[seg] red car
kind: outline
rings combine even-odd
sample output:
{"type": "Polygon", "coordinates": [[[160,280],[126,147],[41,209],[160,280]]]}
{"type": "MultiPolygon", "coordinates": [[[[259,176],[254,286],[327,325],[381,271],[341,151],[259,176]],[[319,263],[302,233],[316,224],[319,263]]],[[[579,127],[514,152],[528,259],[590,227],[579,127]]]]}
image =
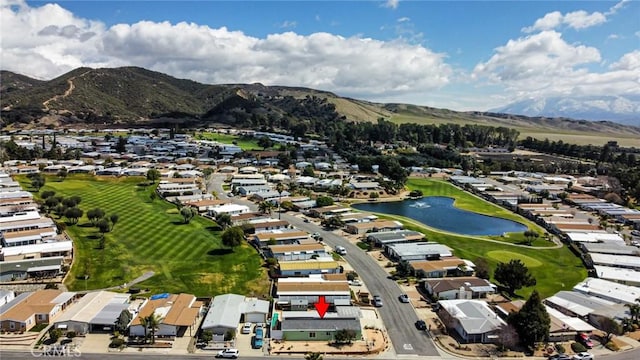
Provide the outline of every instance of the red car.
{"type": "Polygon", "coordinates": [[[577,341],[583,345],[587,348],[591,349],[594,345],[592,341],[589,336],[585,333],[579,333],[577,336],[577,341]]]}

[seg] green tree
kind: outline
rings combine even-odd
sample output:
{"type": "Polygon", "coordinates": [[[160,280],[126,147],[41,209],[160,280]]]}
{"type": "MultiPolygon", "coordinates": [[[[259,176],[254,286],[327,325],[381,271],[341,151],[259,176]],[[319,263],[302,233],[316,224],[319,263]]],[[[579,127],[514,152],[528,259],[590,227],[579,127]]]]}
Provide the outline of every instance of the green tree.
{"type": "Polygon", "coordinates": [[[109,219],[111,223],[111,229],[112,231],[114,227],[117,223],[119,219],[119,215],[115,213],[109,216],[109,219]]]}
{"type": "Polygon", "coordinates": [[[324,219],[321,221],[321,225],[329,229],[339,229],[345,226],[345,222],[339,217],[337,216],[333,216],[324,219]]]}
{"type": "Polygon", "coordinates": [[[188,224],[192,220],[195,215],[197,211],[193,208],[188,206],[184,206],[180,211],[180,213],[182,216],[185,224],[188,224]]]}
{"type": "Polygon", "coordinates": [[[42,200],[43,199],[47,199],[51,197],[54,197],[56,193],[55,191],[47,190],[45,191],[43,191],[40,196],[42,200]]]}
{"type": "Polygon", "coordinates": [[[615,320],[611,318],[605,317],[599,321],[600,329],[605,332],[605,338],[603,344],[609,343],[614,335],[621,335],[623,330],[622,325],[615,320]]]}
{"type": "Polygon", "coordinates": [[[62,181],[67,177],[68,173],[68,172],[66,168],[63,168],[58,171],[57,175],[60,179],[62,181]]]}
{"type": "Polygon", "coordinates": [[[45,176],[40,173],[31,173],[26,176],[31,180],[31,185],[37,193],[45,184],[46,182],[45,176]]]}
{"type": "Polygon", "coordinates": [[[396,266],[396,274],[402,277],[404,277],[412,275],[412,269],[408,261],[400,261],[396,266]]]}
{"type": "Polygon", "coordinates": [[[521,343],[529,348],[533,348],[536,343],[547,340],[549,336],[550,319],[545,307],[542,302],[539,294],[535,289],[530,297],[519,311],[509,316],[508,323],[514,326],[519,336],[521,343]]]}
{"type": "Polygon", "coordinates": [[[98,220],[96,224],[101,234],[100,248],[104,250],[105,244],[105,234],[111,230],[111,225],[108,219],[104,218],[98,220]]]}
{"type": "Polygon", "coordinates": [[[155,344],[155,333],[158,328],[160,324],[161,320],[160,316],[154,313],[153,313],[148,317],[147,324],[151,333],[151,344],[155,344]]]}
{"type": "Polygon", "coordinates": [[[67,217],[72,225],[77,224],[78,220],[83,214],[83,210],[77,207],[73,207],[66,209],[63,216],[67,217]]]}
{"type": "Polygon", "coordinates": [[[271,214],[271,211],[274,206],[270,201],[263,201],[258,204],[258,208],[261,213],[266,214],[271,214]]]}
{"type": "Polygon", "coordinates": [[[211,330],[204,330],[201,335],[200,339],[206,343],[209,343],[213,338],[213,334],[211,330]]]}
{"type": "Polygon", "coordinates": [[[49,331],[49,336],[52,342],[57,342],[57,341],[62,335],[62,330],[58,328],[54,327],[51,327],[49,331]]]}
{"type": "Polygon", "coordinates": [[[244,239],[244,233],[241,227],[235,226],[227,229],[223,232],[222,237],[222,243],[227,247],[234,248],[240,245],[244,239]]]}
{"type": "Polygon", "coordinates": [[[334,204],[334,199],[328,196],[318,196],[320,197],[316,198],[316,206],[321,207],[329,206],[334,204]]]}
{"type": "Polygon", "coordinates": [[[160,180],[161,175],[158,169],[149,169],[147,172],[146,176],[147,180],[152,181],[150,182],[155,183],[159,178],[160,180]]]}
{"type": "Polygon", "coordinates": [[[127,151],[126,150],[127,139],[122,136],[119,136],[117,140],[117,142],[115,146],[115,151],[119,153],[123,153],[127,151]]]}
{"type": "Polygon", "coordinates": [[[314,177],[315,175],[315,174],[314,170],[312,166],[308,166],[304,168],[302,172],[302,176],[314,177]]]}
{"type": "Polygon", "coordinates": [[[93,226],[97,226],[97,221],[105,217],[105,211],[99,208],[95,208],[88,211],[87,212],[87,218],[89,219],[93,226]]]}
{"type": "Polygon", "coordinates": [[[231,216],[227,213],[221,213],[217,215],[215,219],[217,224],[223,229],[227,229],[228,227],[232,225],[232,221],[231,216]]]}
{"type": "Polygon", "coordinates": [[[272,147],[274,143],[269,137],[263,136],[264,137],[260,137],[257,141],[258,146],[262,147],[265,151],[268,148],[272,147]]]}
{"type": "Polygon", "coordinates": [[[284,183],[283,185],[280,181],[276,186],[276,191],[277,191],[279,195],[278,206],[278,218],[281,219],[281,210],[282,194],[284,191],[284,183]]]}
{"type": "Polygon", "coordinates": [[[476,264],[475,271],[475,276],[479,278],[485,279],[489,279],[490,277],[490,267],[488,262],[486,258],[480,257],[478,257],[474,262],[475,266],[476,264]]]}
{"type": "Polygon", "coordinates": [[[334,339],[336,343],[348,343],[350,344],[356,337],[356,333],[354,330],[348,329],[341,329],[336,332],[334,336],[334,339]]]}
{"type": "Polygon", "coordinates": [[[506,288],[510,295],[514,295],[516,290],[518,290],[524,287],[532,286],[536,285],[536,279],[531,274],[528,269],[520,259],[512,259],[507,263],[499,262],[494,274],[494,279],[506,288]]]}
{"type": "Polygon", "coordinates": [[[132,314],[127,309],[123,309],[114,324],[114,329],[119,332],[121,333],[125,333],[129,325],[133,318],[132,314]]]}
{"type": "Polygon", "coordinates": [[[531,229],[524,231],[524,234],[526,245],[531,246],[534,239],[538,238],[539,237],[539,233],[533,230],[529,230],[531,229]]]}

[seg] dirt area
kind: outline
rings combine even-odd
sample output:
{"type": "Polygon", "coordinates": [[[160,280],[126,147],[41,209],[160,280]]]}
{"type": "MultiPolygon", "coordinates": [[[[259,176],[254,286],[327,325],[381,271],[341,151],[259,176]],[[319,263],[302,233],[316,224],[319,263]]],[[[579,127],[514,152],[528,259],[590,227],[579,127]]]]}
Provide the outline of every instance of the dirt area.
{"type": "Polygon", "coordinates": [[[370,354],[377,354],[387,349],[390,345],[388,338],[384,335],[382,331],[377,329],[364,329],[364,335],[366,340],[355,341],[350,344],[346,344],[334,345],[324,341],[271,341],[270,346],[270,354],[305,354],[311,352],[315,352],[323,354],[361,355],[370,354]]]}

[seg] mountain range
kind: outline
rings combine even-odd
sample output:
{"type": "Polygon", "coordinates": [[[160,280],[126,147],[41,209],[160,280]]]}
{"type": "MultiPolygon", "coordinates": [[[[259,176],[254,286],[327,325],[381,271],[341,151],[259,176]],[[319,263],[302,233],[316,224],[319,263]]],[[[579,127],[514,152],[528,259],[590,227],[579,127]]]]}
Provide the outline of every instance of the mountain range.
{"type": "MultiPolygon", "coordinates": [[[[601,143],[607,139],[625,138],[630,146],[640,146],[640,127],[605,121],[573,120],[565,117],[513,115],[509,113],[537,113],[557,110],[557,116],[562,116],[569,111],[583,111],[584,115],[577,118],[596,117],[599,110],[604,115],[607,106],[630,114],[637,111],[638,99],[628,98],[611,98],[603,103],[591,98],[591,108],[562,99],[520,103],[496,112],[462,112],[408,104],[378,103],[343,97],[329,92],[305,88],[248,84],[207,85],[136,67],[94,69],[82,67],[46,82],[8,71],[0,71],[0,123],[3,129],[76,126],[151,126],[170,123],[182,126],[207,126],[213,124],[259,128],[289,128],[304,122],[311,130],[317,122],[340,121],[374,121],[384,119],[399,123],[409,122],[439,124],[443,123],[474,124],[515,128],[524,136],[567,140],[567,134],[573,135],[578,143],[601,143]]],[[[627,124],[634,123],[631,115],[627,124]]]]}
{"type": "Polygon", "coordinates": [[[591,120],[607,120],[624,124],[640,126],[640,96],[636,95],[628,95],[624,96],[584,96],[567,98],[555,97],[522,100],[505,106],[490,110],[495,112],[519,114],[530,116],[564,117],[569,118],[591,120]]]}

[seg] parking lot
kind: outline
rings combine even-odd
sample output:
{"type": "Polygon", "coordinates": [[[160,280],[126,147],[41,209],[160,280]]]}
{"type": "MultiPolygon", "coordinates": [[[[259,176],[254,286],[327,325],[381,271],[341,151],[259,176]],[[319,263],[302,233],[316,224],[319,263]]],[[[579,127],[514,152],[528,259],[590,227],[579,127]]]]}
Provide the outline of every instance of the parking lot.
{"type": "MultiPolygon", "coordinates": [[[[237,330],[236,335],[236,347],[239,351],[242,356],[254,356],[256,357],[265,355],[266,349],[263,345],[263,349],[252,349],[252,340],[255,335],[255,324],[251,324],[251,332],[248,334],[243,334],[241,330],[244,324],[240,324],[237,330]]],[[[262,343],[266,344],[269,342],[265,339],[262,343]]]]}

